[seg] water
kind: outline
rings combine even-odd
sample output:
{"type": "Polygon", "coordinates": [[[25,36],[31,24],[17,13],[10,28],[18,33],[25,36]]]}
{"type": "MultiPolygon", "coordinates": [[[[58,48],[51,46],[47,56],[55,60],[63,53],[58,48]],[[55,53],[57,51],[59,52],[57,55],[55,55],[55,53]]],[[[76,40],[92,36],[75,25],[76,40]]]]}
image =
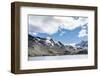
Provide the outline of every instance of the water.
{"type": "Polygon", "coordinates": [[[33,57],[28,57],[29,62],[30,61],[39,60],[60,60],[73,59],[82,59],[86,58],[84,59],[88,58],[88,55],[65,55],[61,56],[45,56],[33,57]]]}

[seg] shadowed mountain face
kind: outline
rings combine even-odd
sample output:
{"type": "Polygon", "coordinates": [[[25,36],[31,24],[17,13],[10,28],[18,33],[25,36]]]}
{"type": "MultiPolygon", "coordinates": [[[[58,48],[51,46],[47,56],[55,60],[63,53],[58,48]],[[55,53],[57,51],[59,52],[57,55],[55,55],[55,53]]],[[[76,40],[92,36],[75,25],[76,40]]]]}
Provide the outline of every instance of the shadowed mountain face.
{"type": "Polygon", "coordinates": [[[38,37],[34,37],[30,35],[28,35],[28,56],[55,56],[59,55],[57,56],[64,55],[73,55],[84,54],[88,54],[87,50],[88,52],[88,42],[87,41],[83,41],[79,43],[74,46],[69,45],[65,45],[59,41],[57,42],[55,42],[52,38],[50,39],[42,38],[38,37]]]}

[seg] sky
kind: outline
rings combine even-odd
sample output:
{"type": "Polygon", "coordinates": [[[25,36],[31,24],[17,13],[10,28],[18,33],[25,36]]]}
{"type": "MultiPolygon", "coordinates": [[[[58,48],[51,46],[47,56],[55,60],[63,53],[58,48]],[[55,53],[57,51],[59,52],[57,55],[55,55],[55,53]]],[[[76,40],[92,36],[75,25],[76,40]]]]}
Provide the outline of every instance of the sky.
{"type": "Polygon", "coordinates": [[[64,44],[75,44],[83,40],[86,41],[88,38],[88,17],[68,16],[52,16],[36,15],[29,15],[28,22],[28,34],[32,35],[33,36],[45,38],[49,39],[52,38],[53,40],[62,42],[64,44]]]}

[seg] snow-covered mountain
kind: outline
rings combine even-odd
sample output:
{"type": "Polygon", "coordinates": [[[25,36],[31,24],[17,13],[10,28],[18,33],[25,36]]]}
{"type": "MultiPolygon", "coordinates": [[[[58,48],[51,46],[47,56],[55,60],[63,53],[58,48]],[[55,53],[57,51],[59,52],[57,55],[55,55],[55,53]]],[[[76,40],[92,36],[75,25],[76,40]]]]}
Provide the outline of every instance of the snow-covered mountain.
{"type": "Polygon", "coordinates": [[[59,41],[55,41],[51,38],[46,38],[36,37],[29,35],[28,36],[28,50],[29,56],[49,56],[64,55],[68,55],[83,54],[87,54],[87,49],[88,51],[87,46],[88,48],[88,42],[87,41],[83,41],[79,43],[74,46],[70,45],[65,45],[59,41]]]}
{"type": "Polygon", "coordinates": [[[29,40],[29,45],[35,44],[39,44],[51,47],[55,46],[64,47],[64,44],[60,42],[61,41],[55,42],[51,37],[50,39],[38,37],[34,37],[30,35],[27,36],[29,37],[28,40],[29,38],[28,42],[29,40]],[[31,42],[30,43],[30,41],[31,41],[31,42]]]}

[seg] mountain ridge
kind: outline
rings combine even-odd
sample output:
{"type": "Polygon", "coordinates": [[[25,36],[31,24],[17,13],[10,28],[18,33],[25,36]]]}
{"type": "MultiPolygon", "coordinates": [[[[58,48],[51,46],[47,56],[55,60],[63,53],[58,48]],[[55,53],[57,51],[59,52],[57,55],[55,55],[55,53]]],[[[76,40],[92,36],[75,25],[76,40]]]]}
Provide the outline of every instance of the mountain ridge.
{"type": "Polygon", "coordinates": [[[63,43],[59,41],[55,42],[52,38],[48,39],[39,37],[35,37],[35,36],[28,35],[28,52],[29,56],[53,56],[60,55],[58,56],[63,55],[71,55],[84,54],[88,54],[87,50],[89,49],[87,49],[88,45],[87,47],[88,43],[87,41],[87,43],[85,42],[84,41],[75,45],[75,46],[68,45],[64,45],[63,43]],[[84,44],[82,43],[84,42],[84,44]],[[86,43],[87,45],[85,45],[86,43]]]}

